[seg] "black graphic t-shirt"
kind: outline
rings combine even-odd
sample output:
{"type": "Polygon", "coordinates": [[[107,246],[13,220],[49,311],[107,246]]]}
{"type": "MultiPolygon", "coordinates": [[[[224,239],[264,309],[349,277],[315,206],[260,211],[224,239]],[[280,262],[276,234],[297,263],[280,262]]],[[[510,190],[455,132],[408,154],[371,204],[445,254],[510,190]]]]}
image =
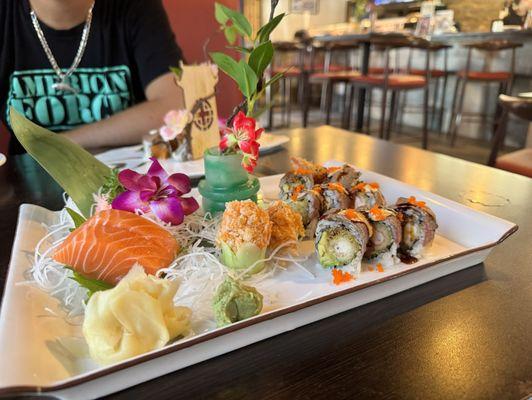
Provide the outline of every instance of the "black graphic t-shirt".
{"type": "MultiPolygon", "coordinates": [[[[10,129],[8,109],[12,106],[34,122],[53,131],[60,132],[100,120],[117,113],[145,99],[144,90],[151,81],[169,71],[169,67],[177,65],[182,57],[168,22],[161,0],[96,0],[90,33],[84,55],[78,67],[70,77],[69,84],[75,89],[75,93],[56,90],[53,86],[57,81],[57,77],[43,49],[31,22],[29,0],[0,0],[0,108],[2,121],[10,129]]],[[[55,30],[40,22],[45,37],[60,67],[65,71],[71,66],[79,46],[84,23],[69,30],[55,30]]],[[[10,153],[20,153],[25,151],[13,135],[10,142],[10,153]]]]}

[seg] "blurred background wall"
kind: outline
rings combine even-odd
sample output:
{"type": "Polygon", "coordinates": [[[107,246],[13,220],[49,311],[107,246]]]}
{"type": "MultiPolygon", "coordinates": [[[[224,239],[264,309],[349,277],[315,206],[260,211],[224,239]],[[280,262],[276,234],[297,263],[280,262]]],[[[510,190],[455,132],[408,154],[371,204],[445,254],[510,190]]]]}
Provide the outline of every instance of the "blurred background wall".
{"type": "MultiPolygon", "coordinates": [[[[183,51],[187,63],[199,63],[208,61],[202,47],[208,39],[207,51],[226,51],[225,46],[227,45],[223,33],[219,31],[219,27],[214,17],[214,0],[163,0],[167,13],[178,43],[183,51]]],[[[236,85],[233,81],[220,71],[217,89],[217,100],[218,112],[221,117],[227,117],[231,112],[233,107],[239,103],[241,98],[236,85]]],[[[234,9],[240,9],[240,0],[217,0],[223,4],[234,9]]]]}

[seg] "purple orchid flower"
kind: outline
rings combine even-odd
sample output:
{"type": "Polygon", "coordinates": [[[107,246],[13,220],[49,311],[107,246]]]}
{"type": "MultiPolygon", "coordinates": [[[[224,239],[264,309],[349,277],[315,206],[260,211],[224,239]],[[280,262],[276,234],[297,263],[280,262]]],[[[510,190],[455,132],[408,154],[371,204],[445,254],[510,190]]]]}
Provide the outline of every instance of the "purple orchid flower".
{"type": "Polygon", "coordinates": [[[132,212],[139,210],[144,213],[152,212],[161,220],[176,226],[182,223],[185,215],[189,215],[199,208],[197,201],[192,197],[181,197],[191,191],[191,182],[187,175],[180,173],[168,175],[156,158],[150,158],[152,163],[147,173],[143,175],[129,169],[122,170],[118,175],[118,180],[124,187],[126,191],[118,195],[112,202],[112,208],[132,212]]]}

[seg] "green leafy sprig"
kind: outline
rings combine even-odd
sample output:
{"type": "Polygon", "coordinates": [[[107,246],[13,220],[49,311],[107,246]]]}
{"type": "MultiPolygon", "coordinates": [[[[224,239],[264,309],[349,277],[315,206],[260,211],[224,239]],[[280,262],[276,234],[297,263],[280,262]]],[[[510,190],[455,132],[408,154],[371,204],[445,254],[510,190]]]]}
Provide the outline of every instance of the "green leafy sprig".
{"type": "Polygon", "coordinates": [[[277,1],[272,1],[272,10],[269,21],[254,33],[251,24],[244,15],[219,3],[215,3],[215,17],[229,44],[229,48],[235,49],[241,53],[241,59],[237,60],[222,52],[211,52],[210,56],[216,65],[236,82],[245,99],[245,107],[247,116],[253,116],[255,103],[264,93],[266,87],[274,83],[282,77],[282,73],[275,74],[269,81],[264,81],[264,73],[272,61],[274,53],[274,47],[269,37],[285,16],[284,12],[274,17],[274,11],[277,1]],[[234,46],[239,37],[251,44],[247,47],[234,46]]]}

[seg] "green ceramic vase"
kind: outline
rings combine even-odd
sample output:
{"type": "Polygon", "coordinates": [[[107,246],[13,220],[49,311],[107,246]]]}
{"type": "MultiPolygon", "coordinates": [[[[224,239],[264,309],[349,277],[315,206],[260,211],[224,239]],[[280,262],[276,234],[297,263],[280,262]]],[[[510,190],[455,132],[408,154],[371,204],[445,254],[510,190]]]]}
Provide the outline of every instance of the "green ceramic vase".
{"type": "Polygon", "coordinates": [[[198,189],[202,197],[202,204],[204,211],[213,214],[224,211],[226,202],[237,200],[245,200],[249,199],[256,201],[258,192],[260,188],[259,180],[255,177],[247,173],[241,165],[242,155],[238,154],[222,155],[217,148],[210,148],[205,151],[204,156],[205,178],[199,182],[198,189]]]}

